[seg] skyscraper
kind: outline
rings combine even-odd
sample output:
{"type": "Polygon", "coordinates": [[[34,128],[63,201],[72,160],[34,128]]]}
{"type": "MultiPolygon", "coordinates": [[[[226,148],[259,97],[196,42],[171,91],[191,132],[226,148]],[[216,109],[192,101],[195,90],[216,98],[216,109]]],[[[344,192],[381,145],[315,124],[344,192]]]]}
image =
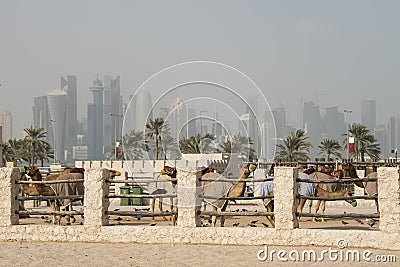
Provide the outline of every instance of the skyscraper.
{"type": "Polygon", "coordinates": [[[326,108],[326,112],[324,120],[325,126],[325,134],[324,138],[333,139],[337,140],[340,144],[343,139],[344,139],[343,134],[346,133],[346,125],[344,121],[344,113],[340,112],[338,106],[333,106],[335,107],[330,107],[326,108]]]}
{"type": "Polygon", "coordinates": [[[120,77],[118,76],[114,78],[107,74],[104,78],[104,130],[103,135],[104,153],[112,152],[111,151],[115,144],[114,145],[115,140],[120,140],[121,136],[122,124],[122,117],[123,113],[122,106],[122,102],[120,92],[120,77]]]}
{"type": "Polygon", "coordinates": [[[88,135],[86,139],[88,147],[88,160],[99,160],[103,159],[103,115],[104,117],[103,108],[103,92],[104,90],[102,81],[97,78],[97,79],[93,81],[93,84],[90,88],[90,90],[93,94],[93,103],[88,103],[88,111],[87,115],[88,123],[88,135]]]}
{"type": "Polygon", "coordinates": [[[397,149],[397,141],[396,134],[397,130],[396,123],[396,118],[393,116],[391,116],[389,120],[388,127],[388,143],[389,141],[388,147],[390,151],[393,150],[397,149]]]}
{"type": "Polygon", "coordinates": [[[318,155],[318,146],[322,140],[322,135],[324,131],[323,122],[319,108],[319,106],[316,106],[314,102],[310,101],[305,101],[303,108],[303,117],[304,129],[306,133],[309,137],[309,141],[313,144],[313,148],[310,149],[310,154],[311,160],[318,155]]]}
{"type": "Polygon", "coordinates": [[[47,96],[47,100],[50,117],[50,125],[51,125],[54,138],[53,139],[53,147],[55,151],[56,160],[62,162],[65,160],[65,151],[66,123],[67,98],[67,93],[62,90],[53,90],[48,92],[47,96]]]}
{"type": "Polygon", "coordinates": [[[134,97],[131,104],[130,109],[134,109],[134,116],[133,127],[135,131],[144,131],[146,127],[145,127],[148,122],[149,119],[153,119],[152,105],[152,101],[151,96],[148,90],[141,88],[134,97]]]}
{"type": "Polygon", "coordinates": [[[39,97],[35,97],[34,100],[33,113],[33,117],[34,127],[38,128],[42,128],[48,133],[46,141],[47,141],[51,144],[53,144],[53,131],[50,127],[50,117],[47,96],[41,96],[39,97]]]}
{"type": "Polygon", "coordinates": [[[369,100],[365,101],[362,101],[361,104],[361,124],[365,125],[371,132],[372,134],[376,126],[376,101],[374,100],[369,100]]]}
{"type": "Polygon", "coordinates": [[[3,126],[2,129],[2,136],[3,142],[5,142],[12,138],[12,116],[10,112],[8,111],[1,111],[0,114],[0,125],[3,126]]]}
{"type": "Polygon", "coordinates": [[[68,159],[71,160],[72,158],[72,148],[77,142],[78,121],[77,118],[77,80],[76,76],[72,75],[68,75],[66,79],[61,76],[60,81],[60,85],[62,90],[64,90],[67,94],[66,122],[66,134],[65,147],[68,153],[68,159]]]}

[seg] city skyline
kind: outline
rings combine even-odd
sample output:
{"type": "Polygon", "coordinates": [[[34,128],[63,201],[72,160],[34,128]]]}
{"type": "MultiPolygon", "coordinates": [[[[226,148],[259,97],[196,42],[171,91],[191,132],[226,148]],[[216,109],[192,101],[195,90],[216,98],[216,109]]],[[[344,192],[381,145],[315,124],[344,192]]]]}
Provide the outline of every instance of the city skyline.
{"type": "MultiPolygon", "coordinates": [[[[61,4],[51,1],[43,0],[26,2],[4,1],[0,21],[3,26],[0,30],[2,38],[1,49],[0,81],[2,94],[0,109],[10,111],[13,115],[14,136],[32,123],[31,113],[32,99],[58,87],[58,77],[70,74],[78,77],[77,86],[80,91],[78,97],[78,118],[85,117],[86,110],[85,106],[90,100],[91,94],[87,89],[95,76],[108,74],[121,77],[121,93],[125,98],[133,95],[142,83],[154,73],[174,64],[196,60],[210,60],[230,65],[245,73],[255,81],[273,107],[283,104],[287,110],[289,125],[296,125],[300,120],[300,103],[312,100],[323,109],[330,106],[339,106],[339,110],[348,109],[354,111],[349,115],[353,121],[358,121],[361,115],[361,100],[376,100],[377,122],[386,123],[390,116],[398,116],[397,99],[400,80],[397,74],[399,59],[398,50],[400,39],[399,17],[396,12],[400,6],[399,1],[388,1],[378,4],[374,1],[337,1],[331,2],[301,1],[267,1],[246,3],[226,1],[210,2],[143,2],[129,1],[118,3],[99,1],[72,2],[62,6],[63,12],[59,12],[61,4]]],[[[165,90],[169,87],[165,86],[147,88],[152,92],[165,90]]]]}

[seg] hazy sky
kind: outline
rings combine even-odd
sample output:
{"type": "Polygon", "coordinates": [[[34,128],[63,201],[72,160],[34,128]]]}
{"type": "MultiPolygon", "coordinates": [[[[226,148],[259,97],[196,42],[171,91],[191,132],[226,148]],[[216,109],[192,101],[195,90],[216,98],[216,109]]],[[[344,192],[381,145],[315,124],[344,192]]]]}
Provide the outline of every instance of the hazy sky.
{"type": "Polygon", "coordinates": [[[341,109],[352,109],[351,121],[360,121],[361,100],[377,100],[378,122],[386,124],[390,115],[399,115],[400,48],[400,1],[337,0],[333,1],[147,1],[70,1],[38,0],[32,1],[0,0],[0,110],[12,111],[14,126],[14,137],[22,129],[32,124],[33,97],[43,95],[48,91],[59,87],[60,75],[75,74],[78,79],[78,118],[86,116],[86,104],[90,99],[88,88],[97,75],[120,75],[123,96],[131,95],[146,78],[163,68],[177,63],[194,60],[209,60],[225,63],[241,70],[251,77],[262,89],[273,108],[281,104],[286,106],[289,124],[299,119],[300,99],[317,101],[323,107],[339,105],[341,109]]]}

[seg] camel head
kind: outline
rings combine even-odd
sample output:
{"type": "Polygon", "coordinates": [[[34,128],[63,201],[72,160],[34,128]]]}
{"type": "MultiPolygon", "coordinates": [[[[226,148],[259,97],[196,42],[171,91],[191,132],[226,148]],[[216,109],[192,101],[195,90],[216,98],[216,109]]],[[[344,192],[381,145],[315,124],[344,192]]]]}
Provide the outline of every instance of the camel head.
{"type": "Polygon", "coordinates": [[[213,173],[215,170],[214,166],[210,165],[207,167],[201,167],[202,175],[202,176],[208,173],[213,173]]]}
{"type": "Polygon", "coordinates": [[[109,170],[109,173],[110,177],[108,178],[112,179],[116,176],[120,176],[121,174],[122,173],[116,170],[109,170]]]}
{"type": "MultiPolygon", "coordinates": [[[[351,197],[352,195],[352,193],[348,190],[342,190],[338,191],[341,196],[346,197],[351,197]]],[[[348,202],[350,204],[354,207],[358,206],[357,205],[357,201],[354,199],[348,199],[344,201],[348,202]]]]}
{"type": "Polygon", "coordinates": [[[176,168],[175,167],[165,166],[164,167],[161,171],[160,173],[163,175],[167,175],[171,177],[172,178],[176,178],[177,172],[176,168]]]}
{"type": "Polygon", "coordinates": [[[257,166],[256,164],[252,163],[241,163],[243,164],[239,164],[239,173],[240,173],[242,178],[247,178],[250,174],[256,170],[257,166]]]}
{"type": "MultiPolygon", "coordinates": [[[[164,167],[160,172],[162,175],[167,175],[171,177],[172,178],[176,178],[177,174],[177,171],[175,167],[165,166],[164,167]]],[[[171,181],[172,184],[175,185],[177,184],[177,181],[171,181]]]]}
{"type": "Polygon", "coordinates": [[[34,166],[27,166],[29,167],[25,167],[26,174],[32,178],[32,181],[33,180],[38,180],[40,178],[41,181],[42,176],[38,167],[34,166]],[[37,179],[33,179],[35,176],[36,178],[37,179]]]}

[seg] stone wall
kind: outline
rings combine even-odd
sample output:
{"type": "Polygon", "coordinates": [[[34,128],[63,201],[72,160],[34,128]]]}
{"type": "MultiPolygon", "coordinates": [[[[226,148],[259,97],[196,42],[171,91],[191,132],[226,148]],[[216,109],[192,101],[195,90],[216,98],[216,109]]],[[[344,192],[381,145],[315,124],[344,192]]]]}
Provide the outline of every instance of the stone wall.
{"type": "Polygon", "coordinates": [[[198,174],[194,169],[182,170],[178,173],[178,200],[179,210],[177,226],[107,226],[107,220],[106,211],[109,204],[108,200],[104,197],[108,190],[105,182],[108,172],[100,167],[89,169],[85,175],[85,220],[83,226],[25,225],[18,225],[18,218],[14,215],[17,208],[15,197],[17,193],[16,186],[13,181],[17,178],[19,174],[17,169],[6,168],[0,169],[0,240],[53,241],[116,242],[149,243],[182,243],[205,244],[300,246],[312,245],[337,247],[337,240],[346,239],[351,247],[366,247],[380,249],[400,250],[400,190],[398,169],[392,168],[382,168],[378,170],[379,180],[379,201],[381,208],[380,231],[368,231],[308,229],[298,229],[295,213],[296,200],[295,196],[297,168],[282,167],[276,168],[275,189],[276,227],[272,229],[264,228],[228,228],[209,228],[199,227],[199,219],[196,212],[199,207],[199,201],[196,195],[198,191],[198,174]]]}

